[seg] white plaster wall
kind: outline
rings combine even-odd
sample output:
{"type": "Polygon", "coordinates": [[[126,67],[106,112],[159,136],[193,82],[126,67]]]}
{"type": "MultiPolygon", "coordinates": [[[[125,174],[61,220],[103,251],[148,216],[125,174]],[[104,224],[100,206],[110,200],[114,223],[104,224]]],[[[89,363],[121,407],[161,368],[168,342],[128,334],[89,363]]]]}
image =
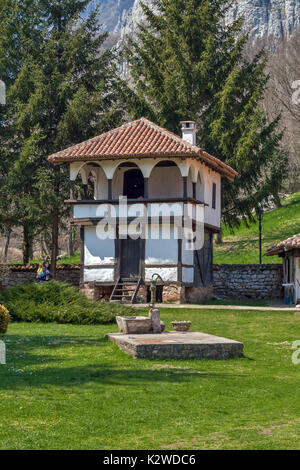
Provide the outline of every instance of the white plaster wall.
{"type": "Polygon", "coordinates": [[[182,245],[182,263],[184,264],[193,266],[194,264],[194,251],[192,250],[187,250],[185,249],[186,243],[185,245],[185,241],[183,238],[182,245]]]}
{"type": "Polygon", "coordinates": [[[70,172],[70,179],[71,181],[75,181],[76,178],[80,169],[84,164],[84,162],[73,162],[71,163],[69,168],[70,172]]]}
{"type": "Polygon", "coordinates": [[[194,282],[194,268],[187,268],[183,267],[182,270],[182,278],[183,282],[192,283],[194,282]]]}
{"type": "Polygon", "coordinates": [[[177,273],[177,268],[173,267],[171,268],[145,268],[145,279],[146,281],[150,281],[152,277],[152,275],[156,273],[160,275],[162,277],[163,281],[177,281],[178,278],[177,273]]]}
{"type": "MultiPolygon", "coordinates": [[[[167,217],[176,216],[183,216],[183,203],[179,203],[155,203],[147,204],[147,216],[157,217],[163,215],[167,217]]],[[[101,205],[93,204],[74,204],[74,218],[102,218],[107,211],[107,208],[105,204],[101,205]]],[[[143,213],[143,203],[142,202],[138,203],[130,204],[127,207],[127,211],[128,217],[141,217],[143,213]]],[[[118,205],[111,205],[111,217],[115,217],[119,215],[118,205]]],[[[126,216],[125,206],[123,206],[121,217],[126,216]]]]}
{"type": "Polygon", "coordinates": [[[193,172],[196,171],[197,173],[196,196],[198,200],[202,201],[209,205],[205,207],[205,223],[212,225],[218,228],[220,227],[221,215],[221,175],[206,166],[201,162],[190,159],[186,159],[186,164],[190,166],[192,165],[194,168],[193,172]],[[213,182],[216,183],[216,209],[212,209],[212,186],[213,182]]]}
{"type": "Polygon", "coordinates": [[[162,216],[162,215],[167,217],[170,216],[182,216],[184,213],[183,207],[183,203],[181,202],[175,202],[171,203],[152,203],[148,205],[148,215],[154,217],[162,216]]]}
{"type": "Polygon", "coordinates": [[[124,167],[118,167],[115,171],[112,181],[112,195],[113,199],[118,199],[120,195],[121,197],[123,194],[124,173],[124,172],[130,168],[124,167]]]}
{"type": "Polygon", "coordinates": [[[168,198],[178,197],[182,198],[183,194],[183,186],[181,174],[178,167],[174,167],[155,167],[152,171],[149,179],[148,186],[148,192],[150,198],[156,198],[163,197],[168,198]]]}
{"type": "Polygon", "coordinates": [[[201,172],[197,174],[196,191],[196,199],[197,199],[202,202],[204,202],[204,187],[205,185],[203,181],[202,170],[201,168],[201,172]]]}
{"type": "Polygon", "coordinates": [[[104,206],[100,206],[103,208],[99,213],[98,205],[96,204],[80,204],[76,205],[75,203],[74,208],[74,218],[94,218],[103,216],[104,211],[104,206]]]}
{"type": "Polygon", "coordinates": [[[161,231],[158,224],[152,224],[151,229],[148,225],[148,236],[153,238],[148,238],[145,242],[145,264],[177,264],[178,260],[178,240],[174,238],[174,228],[172,225],[170,228],[170,239],[162,239],[163,234],[168,235],[168,231],[167,227],[162,226],[161,231]]]}
{"type": "Polygon", "coordinates": [[[193,197],[193,185],[192,172],[190,168],[187,180],[187,193],[188,197],[193,197]]]}
{"type": "Polygon", "coordinates": [[[114,281],[114,269],[112,268],[101,268],[99,269],[96,268],[92,269],[84,269],[84,282],[91,282],[95,281],[102,282],[109,282],[114,281]]]}
{"type": "Polygon", "coordinates": [[[205,207],[205,223],[212,225],[219,228],[221,221],[221,176],[217,173],[210,169],[204,166],[203,173],[203,177],[205,182],[204,187],[204,202],[209,205],[205,207]],[[216,183],[216,209],[212,209],[212,193],[213,183],[216,183]]]}
{"type": "Polygon", "coordinates": [[[84,264],[89,266],[96,265],[103,265],[110,264],[114,263],[115,259],[115,243],[113,239],[109,239],[101,240],[97,237],[96,227],[85,227],[85,241],[84,260],[84,264]]]}
{"type": "Polygon", "coordinates": [[[96,172],[97,176],[96,187],[95,186],[96,194],[96,199],[107,199],[108,195],[108,182],[105,174],[102,168],[100,167],[99,167],[96,172]]]}

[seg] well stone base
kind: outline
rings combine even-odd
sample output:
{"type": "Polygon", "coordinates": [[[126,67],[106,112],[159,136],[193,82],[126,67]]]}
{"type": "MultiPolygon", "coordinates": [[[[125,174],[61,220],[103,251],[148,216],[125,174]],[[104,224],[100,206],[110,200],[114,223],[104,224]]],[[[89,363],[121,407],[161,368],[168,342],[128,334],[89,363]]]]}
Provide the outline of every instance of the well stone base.
{"type": "Polygon", "coordinates": [[[171,284],[171,283],[163,286],[162,301],[165,302],[176,303],[180,303],[185,302],[185,287],[177,284],[171,284]]]}
{"type": "Polygon", "coordinates": [[[147,301],[147,286],[145,285],[143,285],[139,288],[136,299],[136,303],[146,303],[147,301]]]}
{"type": "Polygon", "coordinates": [[[107,334],[108,339],[116,344],[126,353],[133,356],[135,358],[150,359],[205,359],[224,360],[243,356],[243,343],[225,338],[211,335],[200,332],[166,332],[159,334],[132,334],[128,335],[119,333],[107,334]]]}
{"type": "MultiPolygon", "coordinates": [[[[204,300],[212,298],[213,293],[213,285],[205,287],[189,287],[183,286],[177,283],[168,283],[163,286],[162,295],[162,302],[173,303],[200,303],[204,300]]],[[[86,283],[80,287],[80,292],[84,294],[89,299],[101,301],[109,301],[113,288],[113,286],[98,286],[91,283],[86,283]]],[[[136,299],[136,303],[147,303],[147,295],[148,285],[140,285],[136,299]]]]}
{"type": "Polygon", "coordinates": [[[80,287],[80,292],[85,295],[88,299],[100,301],[109,301],[113,288],[113,286],[94,286],[90,284],[84,284],[84,285],[80,287]]]}

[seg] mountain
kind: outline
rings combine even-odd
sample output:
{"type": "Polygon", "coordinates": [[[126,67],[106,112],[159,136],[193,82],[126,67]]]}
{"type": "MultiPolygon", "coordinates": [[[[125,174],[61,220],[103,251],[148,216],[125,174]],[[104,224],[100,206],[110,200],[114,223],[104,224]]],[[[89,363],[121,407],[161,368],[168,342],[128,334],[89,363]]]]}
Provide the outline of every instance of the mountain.
{"type": "MultiPolygon", "coordinates": [[[[239,16],[244,16],[245,20],[244,28],[249,34],[252,40],[268,38],[277,42],[285,38],[289,38],[293,31],[300,26],[300,0],[233,0],[233,5],[225,20],[229,23],[239,16]]],[[[148,5],[152,5],[152,0],[91,0],[86,10],[85,15],[92,11],[100,4],[99,23],[102,29],[114,34],[119,34],[123,37],[128,34],[131,35],[136,30],[137,26],[144,18],[141,6],[141,1],[148,5]]]]}
{"type": "Polygon", "coordinates": [[[134,0],[92,0],[89,4],[84,13],[84,17],[94,10],[100,4],[99,23],[102,29],[111,33],[117,34],[120,33],[122,26],[125,21],[125,19],[134,3],[134,0]]]}
{"type": "MultiPolygon", "coordinates": [[[[244,30],[249,33],[249,36],[252,41],[266,39],[273,40],[277,42],[290,37],[295,30],[300,27],[300,0],[237,0],[232,2],[233,6],[227,16],[226,20],[229,24],[237,17],[243,16],[245,21],[244,26],[244,30]]],[[[144,20],[144,18],[141,6],[141,1],[150,6],[152,5],[152,0],[135,0],[130,10],[123,13],[123,17],[121,31],[121,38],[132,34],[136,29],[138,24],[144,20]]]]}

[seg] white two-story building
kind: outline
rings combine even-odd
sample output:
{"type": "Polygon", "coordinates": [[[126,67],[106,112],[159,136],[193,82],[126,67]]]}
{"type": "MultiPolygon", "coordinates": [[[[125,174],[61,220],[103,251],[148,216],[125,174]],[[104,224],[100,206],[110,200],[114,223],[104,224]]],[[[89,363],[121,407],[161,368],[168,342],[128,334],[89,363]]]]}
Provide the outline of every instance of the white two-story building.
{"type": "Polygon", "coordinates": [[[194,122],[186,121],[182,123],[182,138],[160,127],[146,119],[142,118],[49,156],[49,161],[57,165],[68,165],[70,169],[70,203],[73,208],[73,223],[81,228],[81,286],[84,291],[95,298],[119,301],[149,301],[149,285],[153,275],[159,274],[164,282],[157,290],[158,301],[198,301],[212,294],[213,284],[213,234],[220,230],[221,207],[221,177],[232,180],[238,175],[233,169],[200,148],[196,146],[196,127],[194,122]]]}

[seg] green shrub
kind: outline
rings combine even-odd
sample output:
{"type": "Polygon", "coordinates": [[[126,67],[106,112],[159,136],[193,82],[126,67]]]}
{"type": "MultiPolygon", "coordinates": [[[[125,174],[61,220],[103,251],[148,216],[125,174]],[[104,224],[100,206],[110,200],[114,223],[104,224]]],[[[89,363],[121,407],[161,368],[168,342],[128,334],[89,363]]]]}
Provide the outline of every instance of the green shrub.
{"type": "Polygon", "coordinates": [[[116,315],[131,315],[135,313],[133,308],[118,304],[113,304],[106,302],[99,302],[87,299],[83,294],[79,293],[77,288],[68,284],[55,281],[44,283],[30,283],[10,288],[0,292],[0,303],[4,303],[9,309],[11,316],[14,321],[36,322],[51,322],[81,324],[102,324],[114,322],[116,315]]]}
{"type": "Polygon", "coordinates": [[[7,331],[8,324],[10,320],[10,316],[8,311],[6,307],[5,306],[0,304],[0,334],[5,334],[7,331]]]}

